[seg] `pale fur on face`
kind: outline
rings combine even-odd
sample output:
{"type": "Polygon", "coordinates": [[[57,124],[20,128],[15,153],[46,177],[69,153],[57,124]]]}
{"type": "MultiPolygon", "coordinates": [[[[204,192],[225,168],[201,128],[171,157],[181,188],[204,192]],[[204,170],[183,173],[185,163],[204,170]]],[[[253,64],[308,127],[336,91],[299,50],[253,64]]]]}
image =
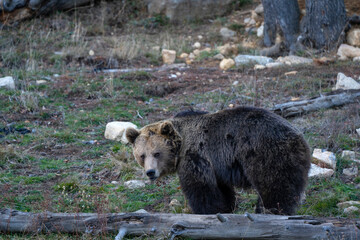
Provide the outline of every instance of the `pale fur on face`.
{"type": "Polygon", "coordinates": [[[139,131],[146,133],[141,133],[136,139],[133,146],[133,151],[136,161],[143,167],[145,172],[151,170],[155,170],[155,176],[152,180],[166,175],[175,172],[176,163],[174,151],[172,151],[172,146],[168,142],[169,140],[162,136],[148,131],[139,131]]]}

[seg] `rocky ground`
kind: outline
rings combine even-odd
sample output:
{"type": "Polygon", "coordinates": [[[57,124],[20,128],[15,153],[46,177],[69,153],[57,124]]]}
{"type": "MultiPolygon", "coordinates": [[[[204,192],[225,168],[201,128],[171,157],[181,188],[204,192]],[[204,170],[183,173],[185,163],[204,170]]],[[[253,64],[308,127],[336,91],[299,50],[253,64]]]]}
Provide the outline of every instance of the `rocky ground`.
{"type": "MultiPolygon", "coordinates": [[[[0,208],[14,208],[21,211],[84,212],[124,212],[140,210],[180,213],[189,211],[175,175],[154,184],[148,182],[134,161],[129,147],[119,141],[108,140],[104,136],[106,124],[113,121],[131,122],[140,127],[152,122],[170,117],[182,110],[193,109],[213,112],[222,109],[245,105],[257,106],[270,109],[276,104],[307,99],[327,94],[339,85],[339,72],[351,78],[352,88],[358,88],[360,73],[359,62],[353,61],[356,56],[340,61],[336,51],[317,54],[311,51],[301,53],[297,59],[279,58],[249,60],[240,55],[258,56],[261,49],[261,36],[256,36],[262,23],[261,12],[257,17],[251,12],[258,7],[258,0],[228,16],[176,26],[166,24],[158,19],[148,18],[134,19],[121,28],[110,24],[106,18],[115,7],[112,2],[101,6],[96,15],[92,14],[93,9],[81,9],[77,12],[61,13],[25,22],[15,28],[1,30],[0,47],[0,77],[10,76],[7,80],[9,87],[0,87],[0,190],[3,194],[0,198],[0,208]],[[176,55],[168,65],[162,65],[168,58],[162,55],[164,49],[176,51],[176,55]],[[233,60],[232,66],[220,65],[224,58],[233,60]]],[[[297,214],[359,218],[360,178],[358,171],[360,155],[360,102],[356,102],[332,109],[326,109],[287,119],[302,131],[314,152],[314,164],[322,168],[321,176],[310,178],[304,201],[297,214]]],[[[253,212],[256,201],[256,192],[237,189],[237,213],[253,212]]],[[[345,46],[351,54],[357,51],[355,46],[345,46]]],[[[13,235],[8,238],[25,238],[30,236],[13,235]]],[[[60,237],[37,235],[39,239],[60,237]]]]}

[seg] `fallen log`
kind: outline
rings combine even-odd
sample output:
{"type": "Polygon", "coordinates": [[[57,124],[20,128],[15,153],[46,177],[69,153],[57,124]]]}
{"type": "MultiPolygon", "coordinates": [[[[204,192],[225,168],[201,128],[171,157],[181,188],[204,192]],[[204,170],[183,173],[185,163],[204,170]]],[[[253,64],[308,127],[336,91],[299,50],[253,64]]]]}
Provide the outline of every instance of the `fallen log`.
{"type": "Polygon", "coordinates": [[[247,214],[242,215],[234,214],[200,215],[187,214],[145,213],[108,213],[104,214],[90,213],[53,213],[49,212],[37,213],[20,212],[15,210],[7,209],[2,209],[0,212],[0,232],[7,233],[90,233],[94,234],[105,233],[118,233],[117,239],[121,239],[125,236],[132,236],[151,235],[166,236],[172,239],[176,236],[188,237],[194,239],[314,239],[360,239],[360,221],[353,219],[343,219],[331,218],[323,219],[306,216],[287,216],[256,214],[247,214]]]}
{"type": "Polygon", "coordinates": [[[318,97],[305,100],[289,102],[275,105],[271,110],[285,118],[292,117],[313,112],[318,110],[343,106],[343,105],[358,102],[360,99],[360,90],[337,90],[339,91],[329,93],[329,94],[318,97]]]}

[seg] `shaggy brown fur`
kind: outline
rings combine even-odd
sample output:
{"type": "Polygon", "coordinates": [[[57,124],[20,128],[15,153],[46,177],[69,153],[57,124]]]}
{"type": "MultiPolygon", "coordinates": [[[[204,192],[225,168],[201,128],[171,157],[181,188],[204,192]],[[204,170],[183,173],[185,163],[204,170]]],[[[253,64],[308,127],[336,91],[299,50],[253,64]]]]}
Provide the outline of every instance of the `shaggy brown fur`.
{"type": "Polygon", "coordinates": [[[133,145],[134,155],[139,164],[145,167],[146,172],[150,179],[154,180],[159,177],[174,172],[178,173],[182,189],[194,213],[200,214],[223,213],[232,212],[235,206],[235,196],[234,187],[255,188],[259,195],[256,213],[262,213],[266,210],[276,214],[293,214],[306,185],[310,162],[310,150],[301,133],[293,127],[284,119],[263,109],[248,107],[241,107],[234,109],[220,111],[212,114],[202,113],[181,114],[172,119],[156,123],[146,126],[139,131],[132,129],[127,130],[127,137],[129,141],[133,145]]]}

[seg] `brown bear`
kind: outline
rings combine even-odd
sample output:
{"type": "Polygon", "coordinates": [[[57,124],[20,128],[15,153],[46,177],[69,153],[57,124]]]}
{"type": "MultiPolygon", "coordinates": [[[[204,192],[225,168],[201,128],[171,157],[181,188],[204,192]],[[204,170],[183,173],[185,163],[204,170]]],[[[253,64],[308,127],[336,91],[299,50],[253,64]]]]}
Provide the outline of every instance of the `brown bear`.
{"type": "Polygon", "coordinates": [[[191,111],[179,114],[173,118],[148,125],[139,130],[131,128],[127,130],[126,137],[132,145],[135,158],[144,169],[148,177],[153,180],[176,171],[179,177],[182,190],[186,197],[193,212],[199,214],[229,213],[233,211],[235,206],[235,194],[234,187],[240,187],[245,189],[251,187],[255,189],[259,196],[255,213],[293,214],[306,185],[310,162],[310,150],[301,133],[281,117],[264,109],[251,107],[240,107],[234,109],[224,110],[213,113],[191,111]]]}

